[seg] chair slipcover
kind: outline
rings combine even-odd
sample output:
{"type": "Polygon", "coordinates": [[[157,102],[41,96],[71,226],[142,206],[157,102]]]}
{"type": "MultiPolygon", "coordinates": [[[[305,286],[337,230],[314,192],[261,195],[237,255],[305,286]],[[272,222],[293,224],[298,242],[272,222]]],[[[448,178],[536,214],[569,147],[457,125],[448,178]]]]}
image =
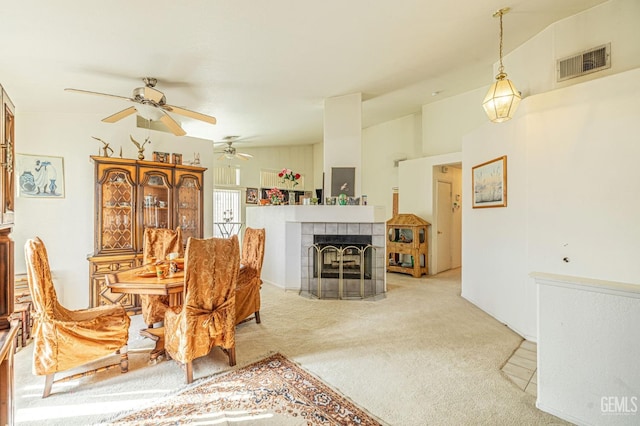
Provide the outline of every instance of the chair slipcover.
{"type": "MultiPolygon", "coordinates": [[[[164,260],[169,253],[178,253],[178,257],[183,257],[184,253],[184,247],[182,243],[182,231],[179,226],[175,231],[169,229],[155,228],[145,228],[143,244],[143,264],[151,263],[151,258],[158,260],[164,260]]],[[[143,320],[149,327],[155,323],[163,321],[165,312],[168,306],[169,302],[168,296],[148,295],[140,295],[143,320]]]]}
{"type": "Polygon", "coordinates": [[[194,359],[208,354],[214,346],[220,346],[228,353],[230,365],[235,365],[235,286],[239,268],[239,247],[237,235],[228,239],[214,238],[204,239],[188,238],[185,260],[185,290],[184,305],[176,307],[169,307],[165,314],[165,349],[172,358],[187,365],[187,382],[190,382],[191,363],[194,359]]]}
{"type": "Polygon", "coordinates": [[[255,314],[256,322],[260,324],[260,318],[259,314],[260,306],[261,271],[264,257],[265,243],[265,229],[246,228],[243,241],[241,263],[244,267],[240,270],[236,287],[236,323],[239,323],[251,315],[255,314]]]}
{"type": "MultiPolygon", "coordinates": [[[[27,241],[25,245],[25,255],[29,287],[35,312],[32,334],[34,340],[33,373],[37,375],[49,375],[73,368],[116,352],[127,345],[130,319],[122,305],[110,305],[78,310],[67,310],[58,301],[51,275],[46,248],[43,242],[37,237],[27,241]]],[[[49,395],[45,389],[45,396],[49,395]]]]}

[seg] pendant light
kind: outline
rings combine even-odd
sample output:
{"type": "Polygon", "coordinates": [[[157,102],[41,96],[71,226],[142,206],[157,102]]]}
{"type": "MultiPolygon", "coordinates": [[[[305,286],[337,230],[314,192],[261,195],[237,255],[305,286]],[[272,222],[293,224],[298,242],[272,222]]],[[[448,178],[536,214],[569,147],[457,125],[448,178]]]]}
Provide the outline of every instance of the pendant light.
{"type": "Polygon", "coordinates": [[[504,70],[502,54],[503,48],[503,25],[502,16],[511,9],[507,7],[499,10],[493,14],[493,17],[499,17],[500,23],[499,66],[495,81],[490,88],[483,102],[483,107],[490,120],[497,123],[506,121],[512,118],[521,100],[520,92],[516,89],[513,83],[508,79],[504,70]]]}

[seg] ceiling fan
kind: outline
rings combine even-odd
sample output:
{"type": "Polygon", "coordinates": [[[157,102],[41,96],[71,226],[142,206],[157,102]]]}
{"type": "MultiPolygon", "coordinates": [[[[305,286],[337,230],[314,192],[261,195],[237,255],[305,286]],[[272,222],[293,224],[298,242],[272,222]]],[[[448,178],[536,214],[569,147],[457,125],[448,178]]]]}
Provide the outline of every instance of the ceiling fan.
{"type": "Polygon", "coordinates": [[[216,118],[208,115],[172,105],[167,104],[165,95],[154,87],[157,83],[157,78],[145,77],[142,80],[146,86],[134,89],[132,97],[127,97],[71,88],[66,88],[65,91],[110,97],[128,101],[136,104],[114,114],[102,119],[103,122],[114,123],[136,112],[145,119],[152,121],[160,120],[171,132],[177,136],[184,136],[186,133],[175,119],[167,113],[170,112],[212,124],[216,124],[216,118]]]}
{"type": "Polygon", "coordinates": [[[227,136],[223,138],[224,142],[219,143],[219,145],[227,144],[226,145],[223,150],[214,152],[222,154],[218,158],[218,160],[227,159],[231,159],[238,158],[243,160],[247,160],[254,157],[250,154],[242,153],[237,152],[236,148],[232,146],[233,142],[237,140],[239,136],[227,136]]]}

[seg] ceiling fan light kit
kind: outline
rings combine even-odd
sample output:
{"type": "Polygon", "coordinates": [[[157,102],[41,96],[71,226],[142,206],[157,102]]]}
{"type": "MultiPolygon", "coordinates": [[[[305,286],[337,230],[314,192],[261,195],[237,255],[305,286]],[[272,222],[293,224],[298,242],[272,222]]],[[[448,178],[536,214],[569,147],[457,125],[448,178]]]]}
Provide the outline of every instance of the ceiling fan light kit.
{"type": "Polygon", "coordinates": [[[493,17],[499,17],[500,21],[499,65],[498,73],[495,81],[490,88],[482,104],[485,111],[491,121],[497,123],[506,121],[512,118],[521,100],[521,94],[515,87],[511,80],[507,79],[507,75],[504,71],[503,60],[502,56],[503,50],[503,29],[502,16],[511,9],[507,7],[499,10],[493,14],[493,17]]]}
{"type": "Polygon", "coordinates": [[[172,105],[166,103],[166,96],[154,87],[157,83],[157,79],[151,77],[142,78],[145,86],[134,89],[132,98],[96,92],[69,88],[65,89],[67,91],[115,98],[134,103],[135,105],[104,118],[102,122],[114,123],[136,113],[147,121],[160,121],[168,128],[170,132],[177,136],[184,136],[186,133],[178,121],[171,116],[169,112],[212,124],[216,124],[216,118],[211,116],[184,108],[172,105]]]}

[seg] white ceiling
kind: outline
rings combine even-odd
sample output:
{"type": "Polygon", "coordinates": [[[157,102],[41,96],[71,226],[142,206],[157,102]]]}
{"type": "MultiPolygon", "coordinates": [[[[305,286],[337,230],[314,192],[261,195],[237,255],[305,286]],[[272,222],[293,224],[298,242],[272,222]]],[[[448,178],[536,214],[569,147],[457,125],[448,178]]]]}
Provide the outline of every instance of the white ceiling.
{"type": "MultiPolygon", "coordinates": [[[[363,94],[363,127],[420,111],[421,105],[492,83],[493,67],[498,57],[499,21],[491,16],[497,10],[508,5],[512,9],[504,18],[504,54],[555,22],[605,1],[599,0],[326,0],[317,3],[304,0],[120,0],[98,1],[58,0],[4,1],[0,13],[0,80],[21,113],[43,112],[112,114],[129,106],[126,101],[66,92],[62,89],[69,87],[130,97],[134,88],[142,86],[141,77],[150,76],[160,80],[156,88],[164,92],[168,103],[216,116],[217,126],[181,118],[188,135],[218,141],[228,135],[238,135],[257,145],[304,144],[322,141],[323,99],[358,92],[363,94]]],[[[134,128],[136,120],[133,115],[127,119],[134,128]]]]}

